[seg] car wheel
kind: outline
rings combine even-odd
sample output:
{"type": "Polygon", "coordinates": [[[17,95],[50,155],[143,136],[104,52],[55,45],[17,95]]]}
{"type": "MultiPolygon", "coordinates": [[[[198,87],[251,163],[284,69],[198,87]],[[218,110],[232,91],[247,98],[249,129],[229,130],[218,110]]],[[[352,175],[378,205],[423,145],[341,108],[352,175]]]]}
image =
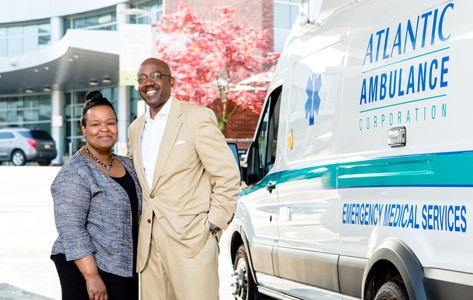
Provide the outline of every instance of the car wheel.
{"type": "Polygon", "coordinates": [[[11,157],[11,162],[16,166],[22,166],[26,164],[26,157],[24,153],[20,150],[14,150],[11,157]]]}
{"type": "Polygon", "coordinates": [[[409,299],[405,286],[402,283],[394,281],[390,281],[382,285],[376,294],[374,299],[377,300],[405,300],[409,299]]]}
{"type": "Polygon", "coordinates": [[[49,160],[45,161],[38,161],[38,164],[41,166],[49,166],[51,163],[51,161],[49,160]]]}
{"type": "Polygon", "coordinates": [[[248,256],[245,249],[244,245],[241,245],[236,253],[234,267],[233,265],[234,272],[232,276],[235,280],[232,286],[234,286],[234,298],[238,300],[255,300],[260,299],[249,265],[248,260],[248,256]]]}

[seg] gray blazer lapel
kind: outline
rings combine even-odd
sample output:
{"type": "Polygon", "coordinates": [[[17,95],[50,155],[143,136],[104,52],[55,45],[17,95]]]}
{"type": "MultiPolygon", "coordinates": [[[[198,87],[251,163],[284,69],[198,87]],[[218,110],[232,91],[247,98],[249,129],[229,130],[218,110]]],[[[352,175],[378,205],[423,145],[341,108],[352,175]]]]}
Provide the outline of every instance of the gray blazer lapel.
{"type": "Polygon", "coordinates": [[[151,191],[155,189],[157,185],[164,166],[168,158],[172,148],[174,144],[180,129],[182,122],[180,118],[181,113],[182,113],[180,105],[178,101],[172,99],[171,106],[167,122],[164,133],[159,150],[159,154],[157,158],[153,180],[153,186],[151,191]]]}

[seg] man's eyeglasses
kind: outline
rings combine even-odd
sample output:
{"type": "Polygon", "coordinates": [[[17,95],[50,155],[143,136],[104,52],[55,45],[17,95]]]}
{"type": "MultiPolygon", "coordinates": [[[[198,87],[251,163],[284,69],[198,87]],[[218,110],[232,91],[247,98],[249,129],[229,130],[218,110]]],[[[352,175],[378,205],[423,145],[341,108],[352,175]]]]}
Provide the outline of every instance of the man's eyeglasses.
{"type": "Polygon", "coordinates": [[[164,76],[172,76],[169,74],[161,74],[160,72],[156,71],[149,73],[149,76],[142,74],[138,75],[137,79],[138,83],[140,83],[141,84],[146,82],[148,78],[152,78],[150,79],[155,80],[159,79],[164,76]]]}

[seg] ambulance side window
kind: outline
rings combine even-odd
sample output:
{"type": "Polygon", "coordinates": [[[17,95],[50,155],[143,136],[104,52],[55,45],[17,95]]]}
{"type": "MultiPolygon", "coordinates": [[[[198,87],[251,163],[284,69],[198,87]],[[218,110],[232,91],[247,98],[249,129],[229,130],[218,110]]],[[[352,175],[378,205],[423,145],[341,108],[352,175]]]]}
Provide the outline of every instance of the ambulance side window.
{"type": "Polygon", "coordinates": [[[277,142],[279,123],[280,101],[280,93],[275,100],[274,107],[271,114],[268,130],[268,140],[267,157],[266,162],[267,160],[267,172],[271,169],[275,162],[276,158],[277,142]]]}
{"type": "Polygon", "coordinates": [[[277,138],[279,123],[279,113],[281,89],[278,89],[272,93],[265,109],[262,113],[263,115],[253,147],[255,149],[249,149],[255,152],[252,156],[255,160],[249,164],[253,164],[252,168],[254,173],[249,184],[260,181],[271,169],[276,160],[277,138]]]}
{"type": "Polygon", "coordinates": [[[256,145],[257,149],[257,156],[255,160],[256,174],[256,181],[260,180],[264,177],[265,173],[265,156],[267,145],[267,133],[269,118],[269,114],[268,110],[266,110],[261,120],[261,126],[258,133],[256,141],[257,141],[256,145]]]}

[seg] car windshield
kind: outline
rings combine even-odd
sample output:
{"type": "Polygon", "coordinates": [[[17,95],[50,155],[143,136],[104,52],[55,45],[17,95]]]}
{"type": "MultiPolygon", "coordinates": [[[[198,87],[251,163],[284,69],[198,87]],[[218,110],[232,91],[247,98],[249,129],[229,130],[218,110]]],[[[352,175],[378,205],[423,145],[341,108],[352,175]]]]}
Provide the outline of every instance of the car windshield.
{"type": "Polygon", "coordinates": [[[23,136],[27,138],[32,138],[42,140],[52,140],[52,138],[46,131],[38,130],[31,130],[29,131],[20,131],[19,133],[23,136]]]}

